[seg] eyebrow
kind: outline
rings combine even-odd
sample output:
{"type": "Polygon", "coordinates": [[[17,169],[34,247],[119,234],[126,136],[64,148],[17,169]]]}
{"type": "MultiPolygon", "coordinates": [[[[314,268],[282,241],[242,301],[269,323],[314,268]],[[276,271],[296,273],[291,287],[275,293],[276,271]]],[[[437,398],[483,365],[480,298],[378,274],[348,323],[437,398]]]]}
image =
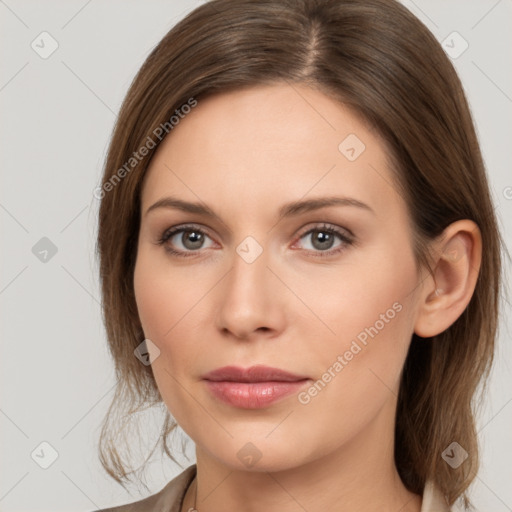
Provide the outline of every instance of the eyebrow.
{"type": "MultiPolygon", "coordinates": [[[[343,206],[356,207],[367,211],[375,215],[375,211],[370,206],[363,202],[354,198],[346,197],[322,197],[312,199],[295,201],[285,204],[279,209],[278,216],[279,220],[324,208],[332,206],[343,206]]],[[[203,203],[185,201],[171,196],[165,197],[157,201],[146,210],[145,215],[152,211],[160,208],[175,209],[190,213],[197,214],[216,219],[222,223],[222,220],[213,210],[203,203]]]]}

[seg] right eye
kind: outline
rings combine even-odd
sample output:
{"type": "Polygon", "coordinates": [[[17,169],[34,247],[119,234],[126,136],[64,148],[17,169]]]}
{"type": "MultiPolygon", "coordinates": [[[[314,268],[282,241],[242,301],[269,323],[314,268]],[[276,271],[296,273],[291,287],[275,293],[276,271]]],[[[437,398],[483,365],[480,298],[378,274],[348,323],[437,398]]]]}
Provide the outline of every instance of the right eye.
{"type": "Polygon", "coordinates": [[[194,225],[176,226],[165,230],[161,236],[157,243],[161,245],[165,246],[166,251],[173,255],[181,257],[188,257],[196,255],[200,249],[206,248],[203,246],[206,237],[211,239],[204,230],[194,225]]]}

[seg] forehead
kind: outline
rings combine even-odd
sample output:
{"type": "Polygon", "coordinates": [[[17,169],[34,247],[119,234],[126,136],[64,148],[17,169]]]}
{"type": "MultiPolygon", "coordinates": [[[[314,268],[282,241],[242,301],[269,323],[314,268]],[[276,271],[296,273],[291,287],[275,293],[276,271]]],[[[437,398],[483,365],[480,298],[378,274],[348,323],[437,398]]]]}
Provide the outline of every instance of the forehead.
{"type": "Polygon", "coordinates": [[[277,84],[251,87],[210,96],[198,101],[198,105],[178,123],[160,145],[147,172],[142,197],[143,209],[167,193],[182,195],[185,199],[223,205],[227,201],[245,208],[258,208],[274,200],[280,203],[296,200],[308,194],[313,196],[328,193],[358,196],[361,200],[385,207],[391,196],[396,195],[389,170],[386,145],[368,124],[348,108],[319,91],[300,85],[277,84]]]}
{"type": "Polygon", "coordinates": [[[196,141],[212,152],[228,147],[233,151],[233,141],[243,142],[242,150],[257,149],[256,144],[265,143],[259,150],[266,152],[282,152],[290,148],[303,150],[328,148],[338,151],[337,142],[343,134],[353,133],[364,139],[377,137],[367,122],[347,107],[317,90],[298,84],[279,83],[271,85],[259,85],[211,95],[199,101],[197,107],[181,121],[167,139],[175,138],[175,145],[193,135],[196,141]]]}

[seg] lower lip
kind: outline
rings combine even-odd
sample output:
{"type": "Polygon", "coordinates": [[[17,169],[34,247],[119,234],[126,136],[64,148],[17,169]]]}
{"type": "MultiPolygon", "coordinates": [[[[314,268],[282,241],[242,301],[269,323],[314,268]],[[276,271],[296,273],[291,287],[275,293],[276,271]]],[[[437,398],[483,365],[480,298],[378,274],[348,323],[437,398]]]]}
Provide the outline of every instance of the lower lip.
{"type": "Polygon", "coordinates": [[[211,393],[224,402],[230,405],[241,408],[250,409],[256,409],[265,407],[276,401],[289,395],[298,392],[309,381],[307,380],[288,382],[279,381],[246,383],[242,382],[218,381],[205,381],[211,393]]]}

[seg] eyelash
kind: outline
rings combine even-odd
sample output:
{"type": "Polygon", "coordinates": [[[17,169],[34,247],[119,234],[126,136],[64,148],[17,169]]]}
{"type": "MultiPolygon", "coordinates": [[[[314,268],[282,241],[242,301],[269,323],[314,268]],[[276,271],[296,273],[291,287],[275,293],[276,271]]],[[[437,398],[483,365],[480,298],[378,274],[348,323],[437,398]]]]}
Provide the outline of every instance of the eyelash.
{"type": "MultiPolygon", "coordinates": [[[[323,251],[310,251],[317,257],[329,257],[339,253],[347,248],[346,247],[354,244],[354,238],[352,234],[346,234],[334,226],[326,223],[313,227],[299,236],[298,241],[311,233],[318,232],[324,232],[338,236],[343,243],[335,249],[323,251]]],[[[176,234],[181,232],[192,231],[208,236],[208,233],[196,225],[191,224],[179,226],[167,229],[161,235],[156,244],[162,246],[171,238],[176,234]]],[[[171,255],[184,258],[196,256],[200,250],[194,251],[188,251],[184,252],[173,249],[167,245],[164,249],[171,255]]]]}

